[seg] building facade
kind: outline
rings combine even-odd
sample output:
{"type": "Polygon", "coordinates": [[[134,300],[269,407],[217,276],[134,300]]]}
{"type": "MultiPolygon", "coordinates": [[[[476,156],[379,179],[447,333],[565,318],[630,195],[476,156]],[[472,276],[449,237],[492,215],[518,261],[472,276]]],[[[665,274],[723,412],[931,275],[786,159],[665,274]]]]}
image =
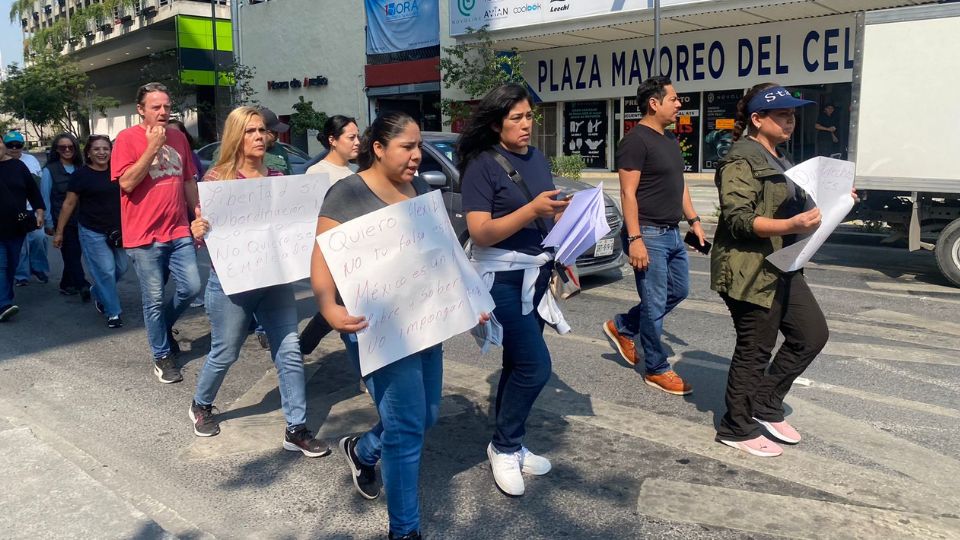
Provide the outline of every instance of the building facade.
{"type": "Polygon", "coordinates": [[[549,155],[580,154],[592,170],[614,170],[616,144],[643,116],[635,98],[638,83],[655,74],[670,76],[685,105],[674,130],[683,150],[687,172],[710,172],[729,147],[737,102],[748,87],[768,80],[783,84],[798,96],[816,101],[819,105],[798,110],[798,128],[788,148],[798,161],[817,155],[845,155],[856,49],[857,12],[930,2],[895,0],[830,0],[778,2],[766,0],[662,0],[659,50],[656,51],[654,11],[649,0],[625,0],[613,3],[584,0],[448,0],[447,34],[455,41],[471,40],[468,29],[486,26],[501,49],[518,49],[525,63],[524,76],[545,118],[535,131],[536,145],[549,155]],[[838,142],[819,136],[815,124],[826,122],[837,126],[838,142]]]}

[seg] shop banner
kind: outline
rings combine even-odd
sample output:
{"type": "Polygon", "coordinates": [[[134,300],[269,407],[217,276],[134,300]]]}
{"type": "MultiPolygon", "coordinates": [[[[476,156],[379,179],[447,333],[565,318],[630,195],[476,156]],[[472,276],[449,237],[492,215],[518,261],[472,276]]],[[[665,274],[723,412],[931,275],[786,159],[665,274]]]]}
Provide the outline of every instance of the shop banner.
{"type": "Polygon", "coordinates": [[[699,160],[700,138],[700,93],[680,93],[678,96],[683,106],[678,116],[677,122],[668,128],[673,132],[680,146],[684,161],[684,172],[700,172],[699,160]]]}
{"type": "Polygon", "coordinates": [[[524,52],[524,78],[542,102],[554,102],[610,98],[634,95],[639,84],[655,73],[655,62],[659,62],[661,74],[671,78],[678,92],[694,92],[730,88],[744,88],[772,80],[786,86],[851,82],[855,52],[855,17],[849,14],[793,21],[663,35],[659,54],[655,54],[653,38],[621,40],[524,52]]]}
{"type": "Polygon", "coordinates": [[[377,54],[403,51],[439,45],[439,0],[365,0],[367,28],[366,54],[377,54]]]}
{"type": "MultiPolygon", "coordinates": [[[[586,17],[615,13],[634,12],[653,8],[652,0],[619,0],[612,2],[605,2],[594,0],[449,0],[450,36],[468,34],[471,29],[475,30],[485,26],[490,30],[498,30],[521,27],[532,25],[566,21],[586,17]]],[[[661,0],[661,7],[702,2],[706,0],[661,0]]]]}
{"type": "Polygon", "coordinates": [[[581,155],[588,169],[607,169],[607,154],[606,150],[608,133],[607,101],[602,101],[587,101],[566,103],[564,110],[564,130],[563,151],[565,155],[581,155]]]}
{"type": "Polygon", "coordinates": [[[742,90],[732,90],[717,92],[704,92],[704,114],[703,165],[702,170],[714,170],[720,159],[728,153],[733,143],[732,129],[733,130],[736,116],[737,104],[744,94],[742,90]]]}

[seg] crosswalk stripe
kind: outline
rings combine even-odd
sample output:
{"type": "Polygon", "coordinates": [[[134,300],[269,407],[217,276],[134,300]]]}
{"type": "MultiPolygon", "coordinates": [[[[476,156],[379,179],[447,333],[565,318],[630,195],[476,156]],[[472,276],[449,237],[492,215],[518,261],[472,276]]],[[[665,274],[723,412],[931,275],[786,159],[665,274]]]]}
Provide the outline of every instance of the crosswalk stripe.
{"type": "Polygon", "coordinates": [[[960,520],[808,499],[666,480],[657,478],[648,478],[641,486],[637,509],[640,513],[662,519],[728,528],[757,533],[804,539],[837,538],[950,538],[960,534],[960,520]]]}

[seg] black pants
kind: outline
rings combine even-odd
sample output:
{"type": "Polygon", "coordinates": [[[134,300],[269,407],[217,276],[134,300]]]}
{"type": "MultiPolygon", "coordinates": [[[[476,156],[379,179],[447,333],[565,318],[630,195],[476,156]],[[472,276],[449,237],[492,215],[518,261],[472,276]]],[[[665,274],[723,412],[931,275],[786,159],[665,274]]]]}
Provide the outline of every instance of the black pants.
{"type": "Polygon", "coordinates": [[[305,356],[312,353],[322,339],[333,330],[321,314],[317,312],[304,329],[300,336],[300,348],[301,354],[305,356]]]}
{"type": "Polygon", "coordinates": [[[90,286],[85,278],[84,271],[81,260],[82,258],[82,251],[79,236],[79,229],[77,225],[73,224],[69,224],[64,228],[63,235],[63,243],[60,250],[64,265],[61,279],[59,287],[62,289],[72,288],[79,289],[90,286]]]}
{"type": "Polygon", "coordinates": [[[783,401],[795,379],[801,375],[826,345],[829,334],[825,318],[802,273],[783,274],[778,283],[773,303],[770,309],[721,295],[730,310],[737,335],[737,341],[729,371],[725,398],[727,410],[720,423],[717,433],[718,438],[737,441],[747,440],[761,434],[761,427],[753,418],[771,422],[784,421],[783,401]],[[778,332],[782,332],[786,339],[771,362],[772,349],[776,344],[778,332]]]}

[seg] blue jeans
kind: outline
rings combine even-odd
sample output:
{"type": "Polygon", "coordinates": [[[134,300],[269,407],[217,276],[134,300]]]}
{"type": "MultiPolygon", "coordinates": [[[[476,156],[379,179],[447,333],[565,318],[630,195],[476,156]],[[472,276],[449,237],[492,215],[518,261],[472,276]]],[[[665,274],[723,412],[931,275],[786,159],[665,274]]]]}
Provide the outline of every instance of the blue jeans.
{"type": "Polygon", "coordinates": [[[15,274],[19,259],[24,237],[20,236],[12,239],[4,239],[0,240],[0,308],[13,304],[14,296],[14,286],[15,274]]]}
{"type": "Polygon", "coordinates": [[[493,314],[503,327],[502,369],[496,399],[496,428],[491,442],[498,451],[510,453],[520,450],[525,432],[525,423],[539,394],[550,378],[552,369],[551,357],[542,335],[544,322],[535,308],[546,291],[550,275],[550,265],[543,267],[535,287],[534,309],[526,315],[522,314],[521,296],[523,271],[497,272],[490,293],[496,305],[493,314]]]}
{"type": "Polygon", "coordinates": [[[661,374],[671,369],[661,341],[664,318],[681,302],[687,297],[689,289],[689,265],[686,249],[677,227],[641,226],[643,241],[649,256],[649,265],[646,271],[634,270],[636,287],[641,302],[624,314],[617,314],[614,320],[617,330],[623,337],[634,338],[639,336],[647,374],[661,374]]]}
{"type": "Polygon", "coordinates": [[[117,284],[127,270],[128,266],[127,254],[120,248],[114,248],[108,245],[105,235],[79,225],[79,231],[80,241],[89,272],[94,283],[91,289],[91,293],[95,300],[101,304],[107,317],[119,317],[122,312],[117,288],[117,284]]]}
{"type": "Polygon", "coordinates": [[[282,407],[288,429],[304,425],[306,421],[305,377],[303,359],[300,353],[298,335],[298,317],[293,286],[289,284],[267,287],[230,295],[225,294],[216,273],[212,270],[207,281],[205,297],[205,308],[211,324],[211,348],[198,379],[194,400],[201,405],[212,405],[229,368],[239,357],[240,350],[249,332],[249,326],[254,313],[262,323],[267,334],[278,376],[282,407]]]}
{"type": "Polygon", "coordinates": [[[43,229],[39,229],[27,234],[20,255],[20,262],[16,269],[15,279],[20,280],[29,280],[31,273],[37,273],[50,274],[50,267],[47,255],[47,237],[43,229]]]}
{"type": "Polygon", "coordinates": [[[132,261],[140,283],[144,320],[148,338],[154,358],[158,359],[171,353],[170,332],[176,321],[188,307],[193,298],[199,294],[201,284],[197,265],[196,250],[191,237],[186,237],[167,242],[155,242],[150,245],[125,250],[132,261]],[[168,275],[173,277],[176,283],[176,290],[170,301],[164,302],[164,288],[168,275]]]}
{"type": "MultiPolygon", "coordinates": [[[[438,418],[442,387],[442,345],[438,344],[374,371],[363,379],[378,410],[380,421],[370,430],[361,436],[356,446],[356,452],[361,462],[372,466],[381,460],[381,473],[387,498],[390,531],[397,536],[420,530],[420,512],[418,492],[420,463],[425,431],[434,425],[438,418]]],[[[348,355],[359,373],[359,352],[355,334],[341,334],[348,355]]]]}

